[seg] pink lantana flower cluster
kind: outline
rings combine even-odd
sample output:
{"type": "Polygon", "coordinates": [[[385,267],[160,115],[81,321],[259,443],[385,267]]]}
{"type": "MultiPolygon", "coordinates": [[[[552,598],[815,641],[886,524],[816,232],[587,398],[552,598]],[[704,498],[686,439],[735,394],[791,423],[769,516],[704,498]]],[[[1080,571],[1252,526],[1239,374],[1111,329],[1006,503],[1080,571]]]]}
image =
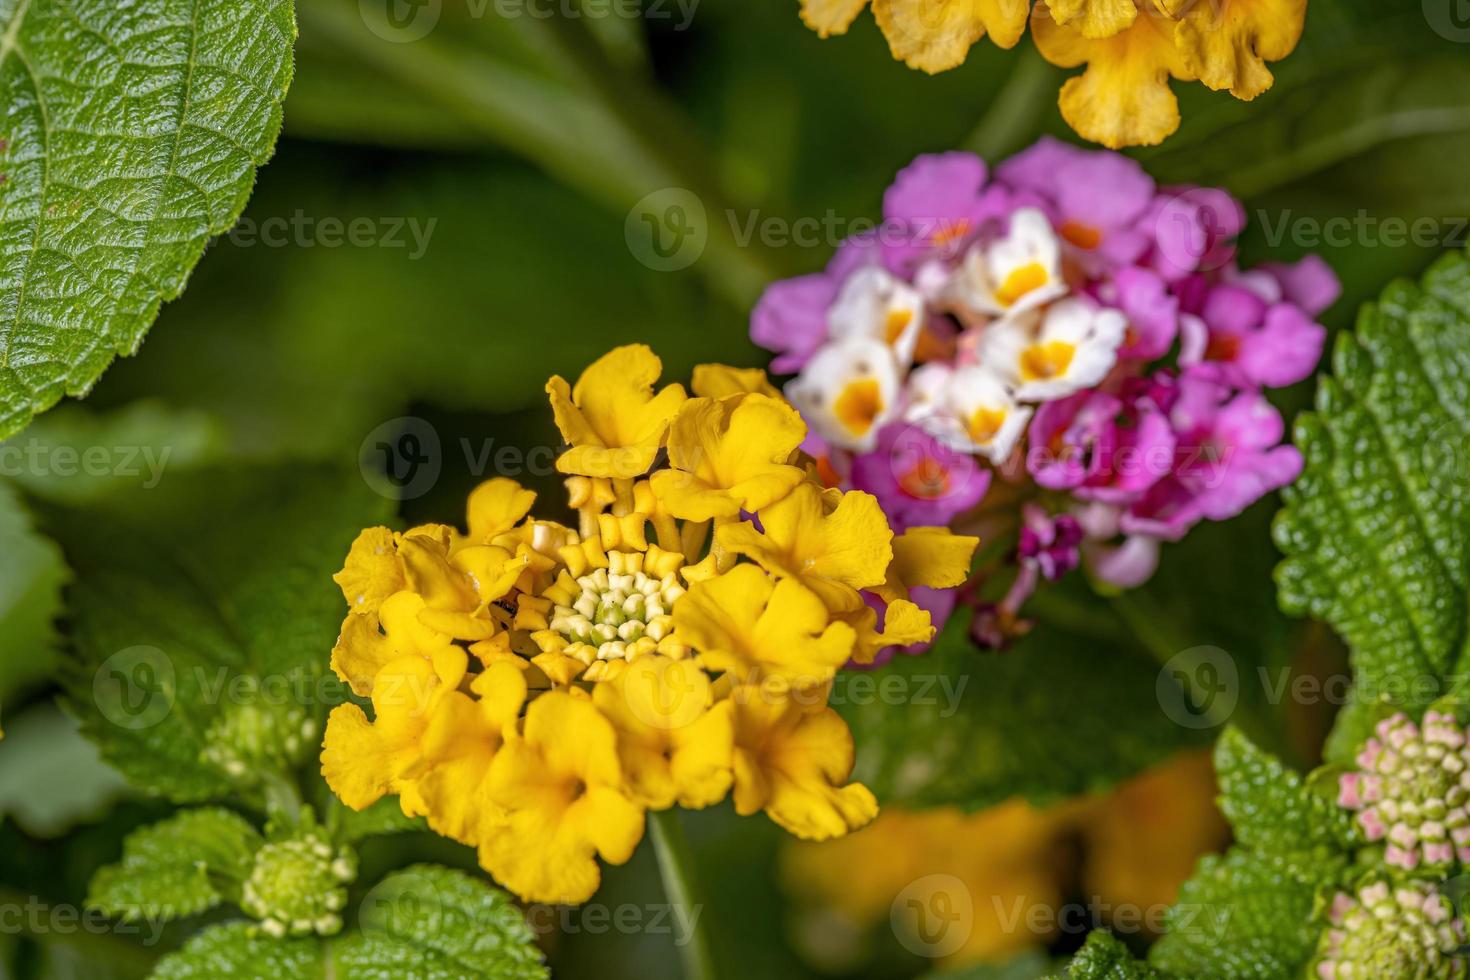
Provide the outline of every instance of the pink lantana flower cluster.
{"type": "MultiPolygon", "coordinates": [[[[958,524],[992,539],[1008,529],[1018,542],[1007,563],[1014,577],[981,606],[975,629],[980,641],[998,646],[1026,628],[1019,609],[1041,581],[1062,577],[1083,562],[1095,578],[1118,588],[1136,587],[1155,571],[1161,542],[1178,540],[1201,520],[1225,520],[1298,476],[1303,459],[1284,439],[1284,422],[1264,392],[1308,378],[1320,359],[1327,331],[1314,319],[1339,295],[1339,282],[1321,258],[1239,269],[1233,242],[1246,220],[1241,204],[1219,189],[1158,187],[1138,163],[1114,152],[1086,150],[1047,138],[994,168],[968,152],[921,156],[902,171],[883,197],[883,223],[842,243],[825,271],[771,285],[752,314],[752,338],[774,353],[773,371],[792,376],[785,390],[813,432],[805,448],[821,461],[828,481],[876,494],[895,527],[958,524]]],[[[951,594],[932,597],[937,620],[951,594]]]]}

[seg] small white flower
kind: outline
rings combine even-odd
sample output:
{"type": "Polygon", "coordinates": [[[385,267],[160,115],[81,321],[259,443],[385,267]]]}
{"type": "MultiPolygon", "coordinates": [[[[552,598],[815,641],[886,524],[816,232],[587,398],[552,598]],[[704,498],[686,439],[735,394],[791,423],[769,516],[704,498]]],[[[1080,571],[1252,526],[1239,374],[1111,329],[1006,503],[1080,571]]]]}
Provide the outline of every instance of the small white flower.
{"type": "Polygon", "coordinates": [[[982,367],[971,365],[953,369],[940,365],[926,365],[909,378],[907,419],[921,423],[930,435],[960,452],[982,455],[998,466],[1012,454],[1030,419],[1031,409],[1018,404],[1005,382],[982,367]]]}
{"type": "Polygon", "coordinates": [[[1013,213],[1008,235],[989,243],[980,243],[970,248],[951,282],[952,299],[961,311],[1008,318],[1022,314],[1064,294],[1068,288],[1062,276],[1060,244],[1047,217],[1035,208],[1022,208],[1013,213]]]}
{"type": "Polygon", "coordinates": [[[898,412],[900,390],[899,369],[891,349],[879,340],[851,339],[827,344],[818,350],[799,375],[786,385],[785,394],[819,436],[836,446],[860,452],[869,451],[875,446],[878,432],[898,412]]]}
{"type": "Polygon", "coordinates": [[[1069,298],[1051,305],[1042,313],[1018,321],[997,323],[987,328],[979,344],[980,363],[1010,384],[1020,402],[1038,402],[1059,399],[1100,383],[1116,363],[1117,351],[1125,337],[1127,320],[1118,310],[1096,308],[1081,299],[1069,298]]]}
{"type": "Polygon", "coordinates": [[[907,421],[916,422],[943,411],[950,382],[955,369],[943,362],[929,362],[910,372],[905,388],[905,407],[903,416],[907,421]]]}
{"type": "Polygon", "coordinates": [[[919,291],[878,266],[864,266],[846,280],[828,314],[829,335],[835,340],[870,339],[887,344],[901,368],[911,363],[916,345],[924,324],[924,301],[919,291]]]}

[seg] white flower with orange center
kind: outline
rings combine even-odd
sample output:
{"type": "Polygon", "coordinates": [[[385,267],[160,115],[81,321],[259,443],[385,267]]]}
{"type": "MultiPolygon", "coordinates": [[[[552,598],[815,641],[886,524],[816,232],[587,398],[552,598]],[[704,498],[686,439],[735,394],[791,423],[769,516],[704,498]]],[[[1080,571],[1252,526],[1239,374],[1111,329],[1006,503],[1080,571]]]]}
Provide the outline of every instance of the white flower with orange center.
{"type": "Polygon", "coordinates": [[[886,344],[870,339],[851,339],[827,344],[817,352],[798,377],[788,384],[785,395],[823,439],[838,447],[860,452],[872,451],[880,429],[899,411],[900,374],[892,352],[886,344]]]}
{"type": "Polygon", "coordinates": [[[1100,384],[1117,361],[1117,350],[1125,338],[1127,319],[1117,310],[1095,307],[1083,299],[1069,298],[1048,306],[1044,312],[1016,321],[989,326],[977,346],[980,363],[1013,388],[1016,399],[1026,402],[1051,401],[1100,384]]]}
{"type": "Polygon", "coordinates": [[[959,451],[978,454],[999,465],[1009,458],[1024,433],[1031,416],[1031,408],[1019,404],[1007,384],[983,366],[969,365],[950,372],[942,390],[918,416],[931,435],[959,451]]]}
{"type": "Polygon", "coordinates": [[[838,340],[867,339],[880,341],[890,348],[897,363],[903,368],[910,364],[924,324],[924,299],[917,289],[895,277],[879,266],[867,266],[854,273],[844,284],[827,317],[831,337],[838,340]]]}
{"type": "Polygon", "coordinates": [[[1033,207],[1015,211],[1007,235],[989,243],[978,243],[969,250],[951,282],[951,299],[960,314],[967,319],[990,316],[1009,319],[1030,311],[1066,293],[1068,288],[1062,274],[1061,245],[1046,215],[1033,207]]]}

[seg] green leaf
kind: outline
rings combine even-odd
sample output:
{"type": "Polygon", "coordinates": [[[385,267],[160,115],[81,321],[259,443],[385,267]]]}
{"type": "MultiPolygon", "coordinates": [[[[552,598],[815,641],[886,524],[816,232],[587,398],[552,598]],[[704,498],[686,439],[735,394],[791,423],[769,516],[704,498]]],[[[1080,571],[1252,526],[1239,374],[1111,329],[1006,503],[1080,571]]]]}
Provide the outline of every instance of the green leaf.
{"type": "Polygon", "coordinates": [[[525,918],[507,894],[479,879],[439,866],[416,865],[385,877],[364,899],[360,909],[361,931],[329,939],[269,939],[255,927],[240,923],[212,927],[199,934],[181,950],[160,961],[154,980],[212,980],[222,977],[250,980],[396,980],[408,976],[420,980],[543,980],[549,976],[525,918]]]}
{"type": "Polygon", "coordinates": [[[1286,977],[1299,975],[1315,951],[1321,926],[1313,920],[1318,890],[1337,882],[1347,864],[1344,858],[1301,857],[1257,853],[1236,846],[1224,856],[1210,855],[1201,860],[1194,876],[1181,887],[1178,901],[1167,916],[1166,933],[1150,951],[1150,964],[1183,977],[1209,977],[1213,980],[1256,980],[1263,977],[1286,977]]]}
{"type": "Polygon", "coordinates": [[[1065,974],[1059,976],[1057,980],[1166,980],[1166,975],[1137,960],[1123,943],[1108,931],[1095,930],[1089,934],[1084,945],[1073,958],[1065,974]]]}
{"type": "Polygon", "coordinates": [[[1155,694],[1161,675],[1155,662],[1131,649],[1100,644],[1044,623],[1014,649],[1003,653],[981,652],[970,642],[964,617],[956,615],[930,651],[920,656],[898,656],[880,671],[840,673],[832,700],[851,725],[859,754],[855,777],[868,785],[885,805],[987,807],[1019,794],[1041,804],[1104,789],[1187,746],[1204,744],[1209,733],[1177,724],[1166,715],[1155,694]]]}
{"type": "Polygon", "coordinates": [[[218,458],[225,444],[219,423],[198,410],[176,410],[155,401],[141,401],[111,412],[93,412],[79,405],[66,405],[36,421],[23,434],[0,444],[0,472],[11,477],[30,496],[77,506],[122,487],[155,488],[168,474],[179,472],[218,458]]]}
{"type": "Polygon", "coordinates": [[[78,824],[96,819],[129,787],[117,771],[100,760],[96,746],[80,735],[76,721],[50,701],[39,703],[6,723],[4,750],[0,752],[0,819],[14,820],[29,836],[47,838],[60,836],[78,824]]]}
{"type": "Polygon", "coordinates": [[[5,106],[5,131],[0,134],[0,228],[0,436],[13,433],[66,394],[85,395],[116,354],[133,354],[164,301],[178,296],[210,237],[230,228],[243,207],[258,167],[269,158],[281,125],[282,102],[291,77],[295,30],[291,0],[174,0],[122,5],[105,0],[3,0],[0,4],[0,105],[5,106]]]}
{"type": "Polygon", "coordinates": [[[61,588],[69,575],[58,547],[34,529],[33,521],[13,486],[0,480],[0,553],[6,557],[0,564],[0,709],[11,694],[52,674],[58,662],[54,621],[61,608],[61,588]]]}
{"type": "Polygon", "coordinates": [[[333,794],[327,803],[328,811],[327,818],[329,827],[333,827],[333,837],[339,843],[354,844],[368,837],[427,829],[424,818],[412,818],[404,815],[400,801],[395,797],[386,797],[360,811],[354,810],[342,804],[333,794]]]}
{"type": "Polygon", "coordinates": [[[325,980],[322,943],[313,939],[276,940],[265,935],[252,925],[237,922],[209,927],[195,936],[179,950],[160,960],[152,975],[153,980],[248,980],[325,980]]]}
{"type": "Polygon", "coordinates": [[[1301,479],[1285,493],[1286,505],[1276,520],[1275,537],[1286,558],[1276,570],[1282,608],[1327,620],[1349,643],[1360,697],[1369,702],[1387,698],[1404,707],[1422,707],[1443,693],[1443,681],[1465,657],[1470,554],[1470,460],[1466,454],[1470,423],[1470,271],[1465,255],[1443,256],[1419,287],[1403,281],[1388,286],[1378,303],[1362,309],[1355,332],[1338,336],[1331,375],[1320,379],[1316,412],[1299,418],[1294,439],[1307,460],[1301,479]]]}
{"type": "Polygon", "coordinates": [[[234,812],[220,808],[185,810],[168,819],[133,832],[124,842],[122,862],[100,868],[92,878],[86,904],[125,920],[165,920],[200,913],[238,895],[239,885],[249,876],[253,855],[265,842],[252,825],[234,812]]]}
{"type": "Polygon", "coordinates": [[[508,895],[484,881],[464,873],[432,865],[415,865],[384,878],[365,898],[360,913],[362,934],[342,940],[332,954],[341,978],[394,977],[410,969],[425,980],[471,976],[493,980],[539,980],[548,976],[531,930],[522,913],[508,895]]]}
{"type": "Polygon", "coordinates": [[[1221,790],[1220,805],[1240,845],[1259,851],[1283,854],[1298,852],[1332,853],[1341,851],[1355,839],[1349,812],[1336,805],[1334,800],[1312,791],[1299,775],[1249,741],[1238,729],[1230,727],[1222,735],[1215,749],[1215,767],[1221,790]]]}
{"type": "Polygon", "coordinates": [[[385,521],[389,505],[369,490],[360,475],[319,466],[213,467],[168,477],[154,490],[133,488],[79,511],[47,505],[44,523],[60,541],[78,578],[68,600],[73,657],[66,681],[86,734],[99,744],[104,756],[140,787],[184,803],[213,798],[254,782],[264,769],[287,767],[313,753],[323,712],[343,695],[330,673],[329,658],[342,616],[341,598],[331,578],[359,529],[385,521]]]}

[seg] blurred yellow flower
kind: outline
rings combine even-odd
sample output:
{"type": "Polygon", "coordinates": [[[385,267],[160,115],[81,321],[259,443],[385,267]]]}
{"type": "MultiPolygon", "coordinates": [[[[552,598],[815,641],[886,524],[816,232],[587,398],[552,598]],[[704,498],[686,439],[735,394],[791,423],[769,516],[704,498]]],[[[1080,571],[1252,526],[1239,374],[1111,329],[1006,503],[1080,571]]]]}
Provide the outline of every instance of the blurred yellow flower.
{"type": "MultiPolygon", "coordinates": [[[[1029,13],[1035,46],[1048,61],[1065,69],[1087,65],[1085,73],[1064,83],[1059,100],[1064,120],[1082,136],[1111,148],[1159,143],[1177,129],[1181,118],[1169,80],[1200,81],[1210,88],[1249,101],[1269,89],[1274,78],[1265,63],[1283,59],[1295,49],[1303,29],[1307,0],[1038,0],[1029,13]]],[[[933,74],[962,64],[970,46],[987,34],[1001,47],[1012,47],[1025,29],[1029,5],[1021,0],[872,0],[874,14],[895,58],[933,74]]],[[[844,33],[866,4],[866,0],[802,0],[802,18],[823,37],[844,33]]]]}
{"type": "Polygon", "coordinates": [[[1004,961],[1052,942],[1064,922],[1089,927],[1119,915],[1118,925],[1133,929],[1155,925],[1200,856],[1228,844],[1229,829],[1213,804],[1217,790],[1208,751],[1181,753],[1104,795],[1079,798],[1041,810],[1017,799],[969,815],[953,808],[913,811],[888,809],[867,828],[836,842],[788,845],[782,852],[782,879],[801,907],[797,936],[824,969],[852,971],[861,963],[842,961],[879,925],[901,929],[915,924],[904,903],[943,904],[953,914],[963,911],[968,927],[936,946],[933,936],[899,935],[901,944],[938,954],[946,969],[1004,961]],[[1081,892],[1088,908],[1063,916],[1066,895],[1081,892]]]}

